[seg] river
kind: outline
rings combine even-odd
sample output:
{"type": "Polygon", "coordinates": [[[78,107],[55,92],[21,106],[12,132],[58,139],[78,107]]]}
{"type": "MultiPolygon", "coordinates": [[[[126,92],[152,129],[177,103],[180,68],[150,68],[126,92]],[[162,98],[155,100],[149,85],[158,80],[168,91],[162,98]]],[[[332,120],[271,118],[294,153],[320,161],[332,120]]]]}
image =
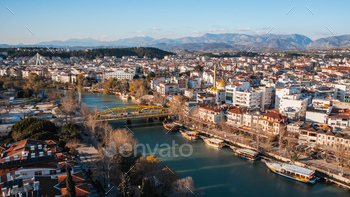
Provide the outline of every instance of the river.
{"type": "MultiPolygon", "coordinates": [[[[205,196],[294,196],[298,197],[305,196],[315,196],[319,197],[338,196],[350,196],[350,192],[333,184],[329,184],[324,181],[320,181],[313,185],[297,182],[280,176],[268,170],[265,164],[261,161],[251,162],[236,156],[231,149],[225,148],[218,150],[207,146],[202,140],[190,141],[182,137],[180,133],[168,133],[162,126],[160,122],[156,121],[152,123],[148,123],[144,120],[132,121],[132,125],[127,127],[131,129],[139,143],[148,144],[151,149],[158,145],[166,143],[171,145],[174,142],[179,145],[187,143],[193,147],[193,152],[191,156],[187,157],[159,157],[160,161],[176,170],[181,177],[191,176],[194,181],[196,189],[193,193],[201,193],[205,196]]],[[[82,102],[87,104],[90,108],[97,107],[102,110],[136,104],[131,101],[124,101],[113,95],[106,95],[98,93],[90,93],[84,92],[82,95],[82,102]]],[[[125,127],[125,122],[115,122],[109,123],[115,127],[125,127]]],[[[184,152],[189,151],[189,147],[185,147],[184,152]]],[[[158,151],[155,156],[160,156],[158,151]]],[[[177,152],[179,147],[177,146],[177,152]]]]}

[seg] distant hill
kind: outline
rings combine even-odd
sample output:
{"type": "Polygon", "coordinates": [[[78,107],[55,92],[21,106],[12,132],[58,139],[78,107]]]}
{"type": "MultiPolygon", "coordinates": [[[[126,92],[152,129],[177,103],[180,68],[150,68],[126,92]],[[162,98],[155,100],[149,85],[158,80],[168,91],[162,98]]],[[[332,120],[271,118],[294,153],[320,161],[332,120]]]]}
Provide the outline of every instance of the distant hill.
{"type": "MultiPolygon", "coordinates": [[[[58,56],[63,58],[76,57],[83,57],[87,59],[93,59],[97,57],[111,56],[115,56],[118,58],[125,56],[137,56],[140,58],[146,57],[150,58],[154,58],[163,59],[167,55],[175,55],[173,53],[156,48],[152,47],[132,47],[130,48],[102,48],[87,50],[76,50],[68,52],[60,52],[52,53],[48,51],[41,51],[40,54],[47,57],[58,56]]],[[[18,57],[23,56],[33,56],[38,52],[32,51],[17,51],[13,48],[1,49],[1,51],[7,51],[10,56],[18,57]]]]}
{"type": "Polygon", "coordinates": [[[138,36],[138,37],[122,39],[114,41],[101,41],[90,38],[78,39],[71,39],[64,41],[54,40],[56,41],[41,42],[34,45],[14,45],[10,46],[5,44],[0,45],[1,48],[24,46],[58,47],[68,47],[72,49],[96,48],[125,47],[156,47],[165,50],[188,50],[192,51],[196,50],[211,51],[211,50],[222,51],[228,50],[235,51],[250,50],[254,45],[254,49],[314,49],[325,48],[344,47],[350,45],[350,35],[345,35],[328,37],[315,40],[314,41],[304,35],[296,34],[283,35],[271,34],[253,35],[232,33],[216,34],[210,34],[208,33],[198,37],[185,37],[173,39],[164,38],[160,39],[156,39],[146,36],[138,36]]]}
{"type": "Polygon", "coordinates": [[[350,35],[342,35],[340,36],[333,36],[331,37],[323,38],[316,40],[308,45],[307,48],[313,49],[326,48],[344,47],[349,46],[350,48],[350,35]]]}

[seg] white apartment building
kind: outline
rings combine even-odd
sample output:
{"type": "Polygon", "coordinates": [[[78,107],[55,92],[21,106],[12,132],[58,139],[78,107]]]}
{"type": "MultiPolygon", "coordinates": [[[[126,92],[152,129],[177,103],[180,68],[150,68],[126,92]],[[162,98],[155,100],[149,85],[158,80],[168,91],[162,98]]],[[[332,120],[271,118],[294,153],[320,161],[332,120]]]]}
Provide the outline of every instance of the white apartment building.
{"type": "Polygon", "coordinates": [[[157,88],[157,92],[161,93],[163,95],[174,95],[178,93],[178,84],[176,83],[167,83],[161,82],[157,88]]]}
{"type": "Polygon", "coordinates": [[[350,114],[338,114],[334,115],[330,115],[328,118],[328,125],[332,127],[332,128],[345,129],[349,127],[350,125],[350,114]]]}
{"type": "Polygon", "coordinates": [[[240,107],[244,107],[250,109],[260,109],[261,96],[261,92],[253,90],[246,90],[242,91],[237,91],[236,93],[235,100],[233,104],[240,107]]]}
{"type": "Polygon", "coordinates": [[[243,107],[251,109],[258,109],[262,111],[266,109],[271,107],[272,103],[273,91],[273,89],[269,87],[261,87],[257,89],[253,89],[250,87],[250,83],[246,82],[241,82],[243,83],[238,83],[234,85],[230,85],[226,86],[226,103],[234,105],[239,107],[243,107]]]}
{"type": "Polygon", "coordinates": [[[306,122],[310,122],[319,123],[327,124],[328,118],[328,111],[315,109],[316,108],[307,108],[305,119],[306,122]]]}
{"type": "Polygon", "coordinates": [[[308,105],[311,101],[311,97],[308,97],[300,93],[300,90],[294,89],[282,88],[284,89],[278,89],[276,90],[275,103],[275,109],[279,109],[281,111],[286,111],[290,108],[300,110],[300,117],[303,118],[306,116],[306,109],[308,105]]]}
{"type": "Polygon", "coordinates": [[[235,105],[236,99],[236,92],[238,92],[250,89],[250,85],[249,82],[244,82],[240,83],[237,83],[233,85],[228,85],[225,87],[226,95],[226,102],[227,104],[231,104],[235,105]]]}
{"type": "Polygon", "coordinates": [[[113,69],[109,71],[104,71],[105,79],[114,78],[119,79],[117,80],[123,79],[127,79],[132,80],[134,77],[136,73],[137,72],[133,69],[124,68],[126,69],[113,69]]]}
{"type": "Polygon", "coordinates": [[[260,110],[263,111],[264,111],[269,108],[273,107],[272,104],[273,104],[272,102],[274,98],[273,99],[274,93],[274,92],[273,88],[269,87],[258,87],[260,88],[256,90],[261,93],[260,104],[260,110]]]}
{"type": "Polygon", "coordinates": [[[335,84],[333,85],[335,90],[334,94],[334,98],[340,100],[342,102],[344,102],[345,98],[345,94],[349,92],[349,85],[347,84],[335,84]]]}
{"type": "Polygon", "coordinates": [[[287,95],[296,94],[300,94],[301,92],[300,90],[293,88],[278,88],[276,89],[275,98],[275,109],[279,109],[280,104],[280,100],[283,99],[281,98],[287,95]]]}

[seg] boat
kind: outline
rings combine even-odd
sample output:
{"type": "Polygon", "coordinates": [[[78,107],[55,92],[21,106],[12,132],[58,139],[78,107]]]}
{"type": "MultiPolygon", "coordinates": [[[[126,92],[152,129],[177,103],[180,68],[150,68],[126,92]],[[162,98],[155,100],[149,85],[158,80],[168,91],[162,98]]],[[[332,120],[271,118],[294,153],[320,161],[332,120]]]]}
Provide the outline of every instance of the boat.
{"type": "Polygon", "coordinates": [[[163,122],[163,124],[164,128],[168,130],[169,131],[177,131],[179,129],[179,125],[173,123],[167,122],[163,122]]]}
{"type": "Polygon", "coordinates": [[[207,145],[217,148],[222,148],[224,144],[223,140],[218,139],[214,138],[208,138],[204,139],[204,141],[207,145]]]}
{"type": "Polygon", "coordinates": [[[130,96],[126,94],[122,94],[124,95],[121,95],[121,99],[124,100],[129,100],[130,98],[130,96]]]}
{"type": "Polygon", "coordinates": [[[259,154],[260,153],[251,150],[240,148],[236,149],[233,149],[236,154],[241,157],[246,159],[253,160],[253,161],[256,160],[260,159],[259,154]]]}
{"type": "Polygon", "coordinates": [[[195,131],[186,131],[188,132],[182,131],[180,129],[181,134],[186,138],[192,140],[198,139],[199,135],[199,132],[195,131]]]}
{"type": "Polygon", "coordinates": [[[282,176],[301,182],[314,184],[318,179],[314,174],[315,174],[315,171],[307,168],[301,167],[295,165],[289,164],[283,164],[272,162],[266,162],[267,167],[272,171],[282,176]]]}

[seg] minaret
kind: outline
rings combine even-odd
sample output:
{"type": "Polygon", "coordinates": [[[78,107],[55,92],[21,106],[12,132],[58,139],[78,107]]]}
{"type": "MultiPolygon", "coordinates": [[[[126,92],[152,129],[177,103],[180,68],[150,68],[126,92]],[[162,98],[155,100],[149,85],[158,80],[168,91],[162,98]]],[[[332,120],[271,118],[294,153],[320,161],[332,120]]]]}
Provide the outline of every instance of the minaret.
{"type": "Polygon", "coordinates": [[[214,88],[216,88],[216,70],[217,64],[215,64],[214,67],[214,88]]]}

